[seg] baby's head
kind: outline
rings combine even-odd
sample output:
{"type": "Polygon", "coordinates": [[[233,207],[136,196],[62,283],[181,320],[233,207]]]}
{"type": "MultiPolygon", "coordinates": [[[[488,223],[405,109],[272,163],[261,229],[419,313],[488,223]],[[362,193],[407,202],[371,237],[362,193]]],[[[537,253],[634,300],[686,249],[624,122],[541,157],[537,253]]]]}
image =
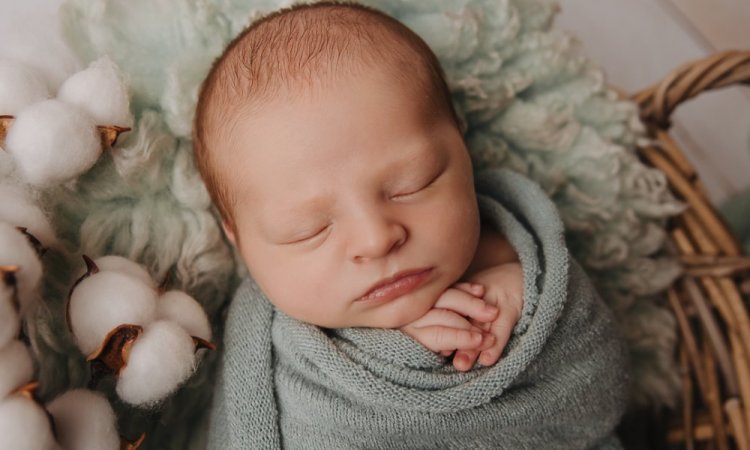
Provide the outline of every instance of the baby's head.
{"type": "Polygon", "coordinates": [[[195,120],[194,141],[197,166],[222,217],[225,232],[238,249],[255,281],[280,310],[299,320],[330,328],[357,326],[396,328],[415,320],[430,309],[441,293],[464,274],[475,252],[480,231],[471,165],[439,63],[429,48],[413,31],[386,15],[364,6],[326,2],[283,10],[258,21],[235,39],[216,62],[202,87],[195,120]],[[395,276],[398,281],[372,291],[395,276]]]}

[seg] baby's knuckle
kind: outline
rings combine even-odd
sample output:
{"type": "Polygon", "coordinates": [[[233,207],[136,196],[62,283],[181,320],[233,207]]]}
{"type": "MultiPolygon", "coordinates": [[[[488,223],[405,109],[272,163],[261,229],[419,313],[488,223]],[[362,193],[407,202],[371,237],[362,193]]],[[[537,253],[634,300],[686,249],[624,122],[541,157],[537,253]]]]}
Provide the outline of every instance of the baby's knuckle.
{"type": "Polygon", "coordinates": [[[441,328],[432,328],[430,334],[430,341],[435,348],[436,349],[443,349],[445,344],[446,338],[445,334],[441,328]]]}

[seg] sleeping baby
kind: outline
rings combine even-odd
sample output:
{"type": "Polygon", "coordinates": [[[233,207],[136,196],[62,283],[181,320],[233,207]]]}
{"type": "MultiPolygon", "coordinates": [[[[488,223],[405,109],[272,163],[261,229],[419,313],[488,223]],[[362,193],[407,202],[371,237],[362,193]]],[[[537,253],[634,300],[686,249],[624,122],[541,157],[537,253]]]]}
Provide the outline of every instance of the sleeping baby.
{"type": "Polygon", "coordinates": [[[284,9],[255,22],[228,46],[203,83],[195,119],[194,140],[196,163],[222,218],[227,237],[236,246],[251,275],[241,284],[230,306],[209,434],[209,448],[572,448],[620,448],[613,431],[624,408],[627,385],[624,348],[610,314],[566,249],[562,225],[553,205],[536,184],[517,174],[495,168],[475,175],[441,67],[428,46],[407,27],[377,10],[354,4],[323,2],[284,9]]]}

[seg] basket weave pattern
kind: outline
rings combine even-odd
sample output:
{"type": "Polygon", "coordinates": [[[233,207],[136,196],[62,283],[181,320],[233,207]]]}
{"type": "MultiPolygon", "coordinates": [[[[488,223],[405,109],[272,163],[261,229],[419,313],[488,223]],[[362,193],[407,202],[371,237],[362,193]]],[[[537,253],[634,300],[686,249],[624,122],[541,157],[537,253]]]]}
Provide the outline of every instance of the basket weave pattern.
{"type": "Polygon", "coordinates": [[[743,256],[740,245],[712,206],[694,169],[668,134],[671,114],[679,104],[707,90],[738,84],[750,84],[750,52],[730,51],[682,66],[673,72],[662,82],[633,96],[638,105],[653,141],[639,149],[642,159],[664,172],[675,194],[689,206],[670,224],[668,230],[675,248],[684,267],[684,275],[667,291],[667,300],[677,320],[680,337],[677,353],[682,379],[682,396],[681,409],[668,419],[666,440],[670,447],[690,449],[706,448],[750,450],[750,322],[747,303],[741,288],[750,268],[750,258],[743,256]]]}

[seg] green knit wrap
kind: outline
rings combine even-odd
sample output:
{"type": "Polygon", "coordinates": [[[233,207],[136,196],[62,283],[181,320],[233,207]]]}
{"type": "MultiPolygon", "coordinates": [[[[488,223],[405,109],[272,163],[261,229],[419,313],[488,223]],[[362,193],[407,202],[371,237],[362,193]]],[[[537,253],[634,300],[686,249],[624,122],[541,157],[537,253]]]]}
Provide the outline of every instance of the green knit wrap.
{"type": "Polygon", "coordinates": [[[550,449],[621,448],[613,433],[625,406],[628,387],[625,347],[610,311],[598,297],[583,271],[568,255],[561,222],[553,204],[533,181],[506,170],[487,170],[476,178],[481,215],[505,234],[518,253],[524,272],[524,311],[500,362],[490,367],[476,367],[465,374],[455,371],[449,361],[431,352],[398,330],[359,328],[328,330],[297,321],[274,309],[251,278],[242,283],[230,308],[225,337],[225,351],[212,413],[209,449],[277,448],[326,449],[372,448],[550,449]]]}

